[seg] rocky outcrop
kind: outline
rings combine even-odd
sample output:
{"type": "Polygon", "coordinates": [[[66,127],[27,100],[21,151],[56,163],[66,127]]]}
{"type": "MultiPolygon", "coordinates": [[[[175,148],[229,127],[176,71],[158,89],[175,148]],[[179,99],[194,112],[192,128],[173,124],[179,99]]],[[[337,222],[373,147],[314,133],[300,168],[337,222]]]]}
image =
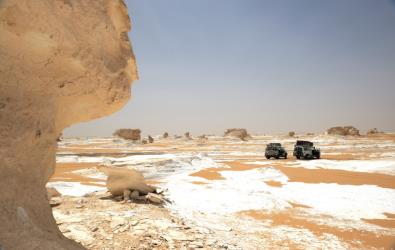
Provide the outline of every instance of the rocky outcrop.
{"type": "Polygon", "coordinates": [[[154,143],[154,138],[149,135],[148,138],[148,142],[150,143],[154,143]]]}
{"type": "Polygon", "coordinates": [[[337,127],[333,127],[327,130],[327,134],[330,135],[351,136],[359,136],[360,134],[359,130],[352,126],[345,126],[343,127],[339,126],[337,127]]]}
{"type": "Polygon", "coordinates": [[[108,176],[106,183],[107,188],[113,196],[123,196],[126,189],[132,192],[135,191],[139,192],[139,195],[146,195],[149,193],[155,192],[156,190],[155,188],[146,184],[145,180],[142,174],[136,170],[128,169],[123,169],[107,167],[99,167],[98,170],[104,173],[108,176]]]}
{"type": "Polygon", "coordinates": [[[188,140],[192,140],[192,138],[190,134],[190,132],[185,132],[184,134],[184,138],[188,140]]]}
{"type": "Polygon", "coordinates": [[[244,141],[251,138],[251,137],[248,133],[246,129],[238,128],[234,128],[230,129],[227,129],[224,134],[224,136],[228,137],[232,137],[239,138],[239,139],[244,141]]]}
{"type": "Polygon", "coordinates": [[[64,237],[56,225],[47,198],[46,183],[54,172],[57,138],[63,129],[75,123],[87,121],[108,115],[122,108],[130,97],[130,87],[132,80],[137,78],[135,61],[127,33],[131,27],[125,4],[120,0],[47,0],[33,1],[1,0],[0,5],[0,184],[0,222],[0,246],[7,250],[18,249],[82,249],[80,245],[64,237]]]}
{"type": "Polygon", "coordinates": [[[137,141],[141,140],[141,130],[139,129],[119,129],[112,134],[115,136],[117,136],[124,139],[129,140],[137,141]]]}
{"type": "Polygon", "coordinates": [[[370,129],[367,131],[367,135],[370,135],[380,134],[384,133],[380,131],[376,128],[372,128],[374,129],[370,129]]]}

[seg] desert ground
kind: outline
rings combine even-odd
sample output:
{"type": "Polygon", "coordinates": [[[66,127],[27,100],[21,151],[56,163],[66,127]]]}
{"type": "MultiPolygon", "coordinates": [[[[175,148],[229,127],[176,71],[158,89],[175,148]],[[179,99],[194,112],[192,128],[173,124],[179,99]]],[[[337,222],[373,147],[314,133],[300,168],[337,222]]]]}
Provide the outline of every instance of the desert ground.
{"type": "Polygon", "coordinates": [[[63,195],[51,199],[54,216],[62,232],[88,249],[194,249],[198,248],[213,249],[390,249],[395,246],[395,134],[380,134],[372,136],[349,137],[320,135],[299,136],[294,137],[257,135],[246,141],[209,135],[207,139],[168,138],[154,137],[155,143],[143,144],[117,138],[66,138],[58,144],[56,171],[47,186],[54,187],[63,195]],[[149,183],[161,189],[169,202],[163,205],[157,205],[144,202],[127,202],[111,197],[105,186],[106,176],[98,170],[97,166],[108,166],[140,170],[149,183]],[[297,139],[311,140],[322,151],[321,160],[296,160],[292,155],[293,145],[297,139]],[[270,142],[281,142],[288,151],[288,159],[268,160],[264,157],[265,145],[270,142]]]}

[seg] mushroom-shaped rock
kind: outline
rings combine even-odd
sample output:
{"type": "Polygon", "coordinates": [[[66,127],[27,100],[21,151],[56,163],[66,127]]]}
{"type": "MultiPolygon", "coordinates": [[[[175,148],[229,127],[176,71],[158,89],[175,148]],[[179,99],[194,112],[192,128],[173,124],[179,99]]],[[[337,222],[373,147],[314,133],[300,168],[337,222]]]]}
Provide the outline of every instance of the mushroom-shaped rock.
{"type": "Polygon", "coordinates": [[[98,118],[111,114],[125,105],[129,98],[131,83],[137,76],[135,61],[128,35],[130,23],[126,6],[122,0],[44,0],[36,1],[0,0],[0,177],[0,204],[0,248],[21,250],[28,249],[82,249],[82,246],[63,236],[57,226],[47,199],[46,183],[54,172],[57,140],[63,129],[73,124],[98,118]]]}

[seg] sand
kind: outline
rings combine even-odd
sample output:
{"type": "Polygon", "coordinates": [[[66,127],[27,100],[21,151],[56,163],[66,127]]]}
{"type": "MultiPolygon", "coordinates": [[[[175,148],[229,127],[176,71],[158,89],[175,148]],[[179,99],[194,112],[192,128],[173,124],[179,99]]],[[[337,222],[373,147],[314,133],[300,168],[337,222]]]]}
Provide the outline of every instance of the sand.
{"type": "Polygon", "coordinates": [[[264,246],[270,249],[286,248],[295,249],[388,249],[395,241],[395,177],[389,169],[375,164],[395,160],[395,135],[378,135],[368,137],[350,138],[315,136],[306,139],[317,140],[317,146],[322,148],[322,161],[298,161],[292,157],[292,151],[294,139],[280,136],[259,136],[250,141],[244,142],[216,137],[211,137],[205,142],[195,140],[155,139],[155,143],[146,145],[136,144],[121,140],[115,141],[111,138],[86,140],[82,139],[65,140],[58,152],[58,167],[51,181],[73,182],[89,185],[100,185],[105,181],[94,172],[96,165],[109,160],[115,167],[140,169],[144,175],[149,177],[148,183],[157,185],[165,190],[165,195],[172,201],[167,207],[169,212],[186,220],[190,228],[198,227],[210,231],[209,236],[237,249],[258,249],[264,246]],[[285,160],[265,160],[264,149],[267,142],[279,141],[283,143],[290,157],[285,160]],[[355,166],[358,162],[363,163],[363,167],[355,166]]]}

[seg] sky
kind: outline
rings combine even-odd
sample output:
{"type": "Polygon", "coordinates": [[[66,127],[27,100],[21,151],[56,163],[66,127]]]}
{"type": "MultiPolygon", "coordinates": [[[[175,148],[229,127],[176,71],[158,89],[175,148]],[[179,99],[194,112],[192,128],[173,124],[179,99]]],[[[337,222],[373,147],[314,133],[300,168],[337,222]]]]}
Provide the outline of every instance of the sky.
{"type": "Polygon", "coordinates": [[[254,134],[285,133],[289,131],[304,132],[322,132],[330,127],[340,125],[353,125],[363,131],[375,127],[385,131],[395,131],[395,0],[214,0],[187,1],[183,0],[126,0],[132,22],[132,29],[129,34],[136,57],[140,79],[132,84],[132,99],[122,110],[110,116],[86,123],[75,125],[65,130],[65,136],[110,136],[117,128],[140,128],[144,134],[158,135],[166,131],[172,134],[181,134],[189,130],[192,135],[205,134],[222,134],[225,129],[237,127],[245,128],[254,134]]]}

